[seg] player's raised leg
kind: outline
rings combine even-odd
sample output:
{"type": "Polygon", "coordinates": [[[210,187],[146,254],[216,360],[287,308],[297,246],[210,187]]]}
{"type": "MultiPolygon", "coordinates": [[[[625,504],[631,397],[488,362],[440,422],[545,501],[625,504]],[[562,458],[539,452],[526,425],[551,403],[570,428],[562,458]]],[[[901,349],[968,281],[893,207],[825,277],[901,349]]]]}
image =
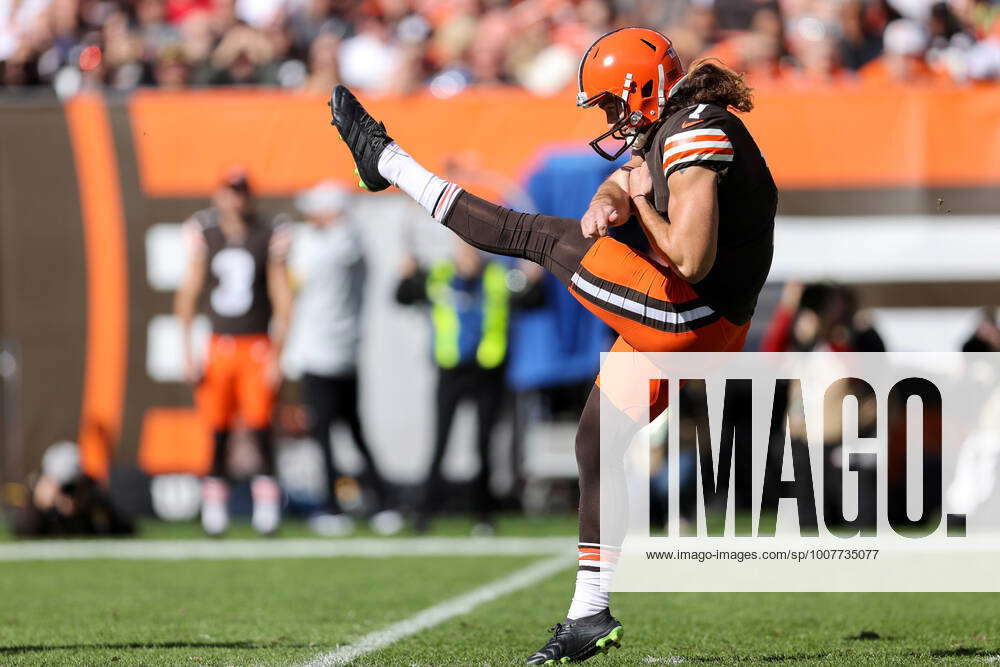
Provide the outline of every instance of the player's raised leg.
{"type": "Polygon", "coordinates": [[[371,191],[380,191],[394,184],[422,206],[434,219],[443,223],[464,240],[477,248],[497,254],[527,259],[542,265],[568,286],[583,256],[598,239],[583,237],[576,219],[522,213],[502,207],[465,192],[459,185],[436,176],[417,162],[387,134],[384,125],[373,118],[345,86],[336,86],[331,101],[333,122],[351,151],[356,163],[361,187],[371,191]]]}

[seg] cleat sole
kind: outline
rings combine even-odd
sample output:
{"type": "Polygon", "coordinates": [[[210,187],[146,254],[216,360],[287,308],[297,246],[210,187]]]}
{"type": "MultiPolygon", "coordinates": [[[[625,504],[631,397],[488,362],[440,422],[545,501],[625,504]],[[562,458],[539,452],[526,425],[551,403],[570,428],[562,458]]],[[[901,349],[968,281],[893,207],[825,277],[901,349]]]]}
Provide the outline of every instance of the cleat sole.
{"type": "Polygon", "coordinates": [[[621,648],[621,640],[624,634],[624,627],[619,625],[612,630],[609,634],[595,642],[596,649],[596,653],[604,655],[608,654],[612,648],[621,648]]]}

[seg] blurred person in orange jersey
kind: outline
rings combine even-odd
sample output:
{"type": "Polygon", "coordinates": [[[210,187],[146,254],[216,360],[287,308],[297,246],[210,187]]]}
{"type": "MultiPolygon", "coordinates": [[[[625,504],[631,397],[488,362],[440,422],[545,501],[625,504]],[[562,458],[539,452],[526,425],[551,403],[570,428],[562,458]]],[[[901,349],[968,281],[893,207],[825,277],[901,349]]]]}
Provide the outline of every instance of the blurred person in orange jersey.
{"type": "Polygon", "coordinates": [[[877,84],[893,83],[915,83],[920,82],[931,83],[949,80],[947,74],[934,70],[928,65],[925,56],[929,43],[929,35],[920,23],[911,19],[902,18],[895,20],[888,24],[883,35],[883,54],[863,67],[858,71],[863,82],[877,84]]]}
{"type": "MultiPolygon", "coordinates": [[[[711,62],[699,62],[687,73],[670,40],[654,30],[624,27],[600,38],[585,52],[579,64],[577,106],[602,110],[609,129],[589,143],[596,152],[612,161],[632,150],[632,159],[611,174],[598,189],[581,220],[520,212],[493,204],[426,170],[389,136],[384,125],[371,116],[348,89],[338,85],[330,101],[334,124],[353,156],[363,187],[374,192],[396,185],[437,220],[479,250],[533,261],[551,272],[585,308],[621,335],[612,350],[629,353],[741,351],[772,260],[777,188],[756,142],[734,111],[749,112],[754,106],[742,76],[711,62]],[[609,236],[609,229],[635,217],[647,237],[649,251],[639,251],[609,236]]],[[[637,411],[653,417],[664,410],[666,393],[663,383],[636,383],[639,391],[624,396],[613,387],[594,388],[584,408],[575,442],[580,484],[578,572],[575,591],[565,620],[555,625],[550,641],[526,659],[529,665],[581,661],[619,644],[624,626],[610,613],[610,586],[628,521],[618,513],[614,522],[601,519],[609,504],[624,507],[624,490],[601,498],[602,448],[625,447],[639,425],[628,420],[637,411]],[[615,437],[600,437],[606,418],[614,421],[615,437]],[[601,414],[602,394],[620,410],[601,414]]]]}
{"type": "Polygon", "coordinates": [[[202,521],[206,534],[219,535],[228,528],[226,464],[231,433],[239,416],[253,434],[262,458],[262,472],[252,480],[253,526],[261,534],[274,533],[280,522],[280,489],[276,483],[271,428],[272,407],[281,378],[278,362],[289,324],[292,296],[286,265],[290,244],[289,226],[264,221],[254,209],[249,183],[242,169],[231,171],[213,194],[213,206],[196,212],[185,224],[185,238],[189,253],[188,271],[175,297],[175,311],[182,328],[186,380],[196,387],[196,402],[206,424],[212,431],[214,450],[210,475],[204,480],[202,521]],[[205,292],[212,332],[204,367],[197,364],[192,346],[191,329],[201,293],[205,292]]]}

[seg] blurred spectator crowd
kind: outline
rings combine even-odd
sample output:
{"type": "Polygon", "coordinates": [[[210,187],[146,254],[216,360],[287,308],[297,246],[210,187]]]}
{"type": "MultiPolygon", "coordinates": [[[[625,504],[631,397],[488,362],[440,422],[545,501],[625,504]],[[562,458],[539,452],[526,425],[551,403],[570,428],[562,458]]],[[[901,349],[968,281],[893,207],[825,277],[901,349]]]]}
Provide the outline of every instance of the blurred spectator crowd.
{"type": "Polygon", "coordinates": [[[0,0],[0,84],[6,89],[49,85],[65,96],[90,86],[125,91],[141,86],[176,88],[191,86],[262,85],[324,93],[339,82],[373,93],[402,94],[427,86],[434,95],[449,97],[471,84],[515,84],[539,94],[556,94],[574,85],[578,57],[597,36],[623,25],[653,26],[671,36],[684,62],[711,56],[749,74],[756,85],[775,79],[785,84],[845,81],[986,80],[1000,76],[1000,31],[996,19],[1000,5],[991,0],[561,0],[0,0]]]}

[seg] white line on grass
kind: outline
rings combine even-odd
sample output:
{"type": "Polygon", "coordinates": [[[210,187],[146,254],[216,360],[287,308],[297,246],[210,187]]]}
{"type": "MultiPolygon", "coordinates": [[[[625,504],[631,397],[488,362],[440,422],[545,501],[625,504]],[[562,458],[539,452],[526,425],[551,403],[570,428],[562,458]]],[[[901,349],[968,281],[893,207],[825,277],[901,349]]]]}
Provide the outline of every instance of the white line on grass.
{"type": "Polygon", "coordinates": [[[426,538],[281,539],[267,540],[152,540],[130,539],[30,541],[0,544],[0,561],[77,560],[90,559],[139,560],[205,560],[358,557],[474,556],[485,555],[544,555],[573,551],[574,539],[566,537],[486,537],[480,538],[450,537],[426,538]]]}
{"type": "Polygon", "coordinates": [[[334,651],[321,655],[306,663],[305,667],[326,667],[348,664],[364,655],[385,647],[457,616],[465,614],[483,604],[538,583],[575,563],[568,555],[561,555],[537,562],[510,575],[423,610],[408,618],[362,637],[355,643],[341,647],[334,651]]]}

